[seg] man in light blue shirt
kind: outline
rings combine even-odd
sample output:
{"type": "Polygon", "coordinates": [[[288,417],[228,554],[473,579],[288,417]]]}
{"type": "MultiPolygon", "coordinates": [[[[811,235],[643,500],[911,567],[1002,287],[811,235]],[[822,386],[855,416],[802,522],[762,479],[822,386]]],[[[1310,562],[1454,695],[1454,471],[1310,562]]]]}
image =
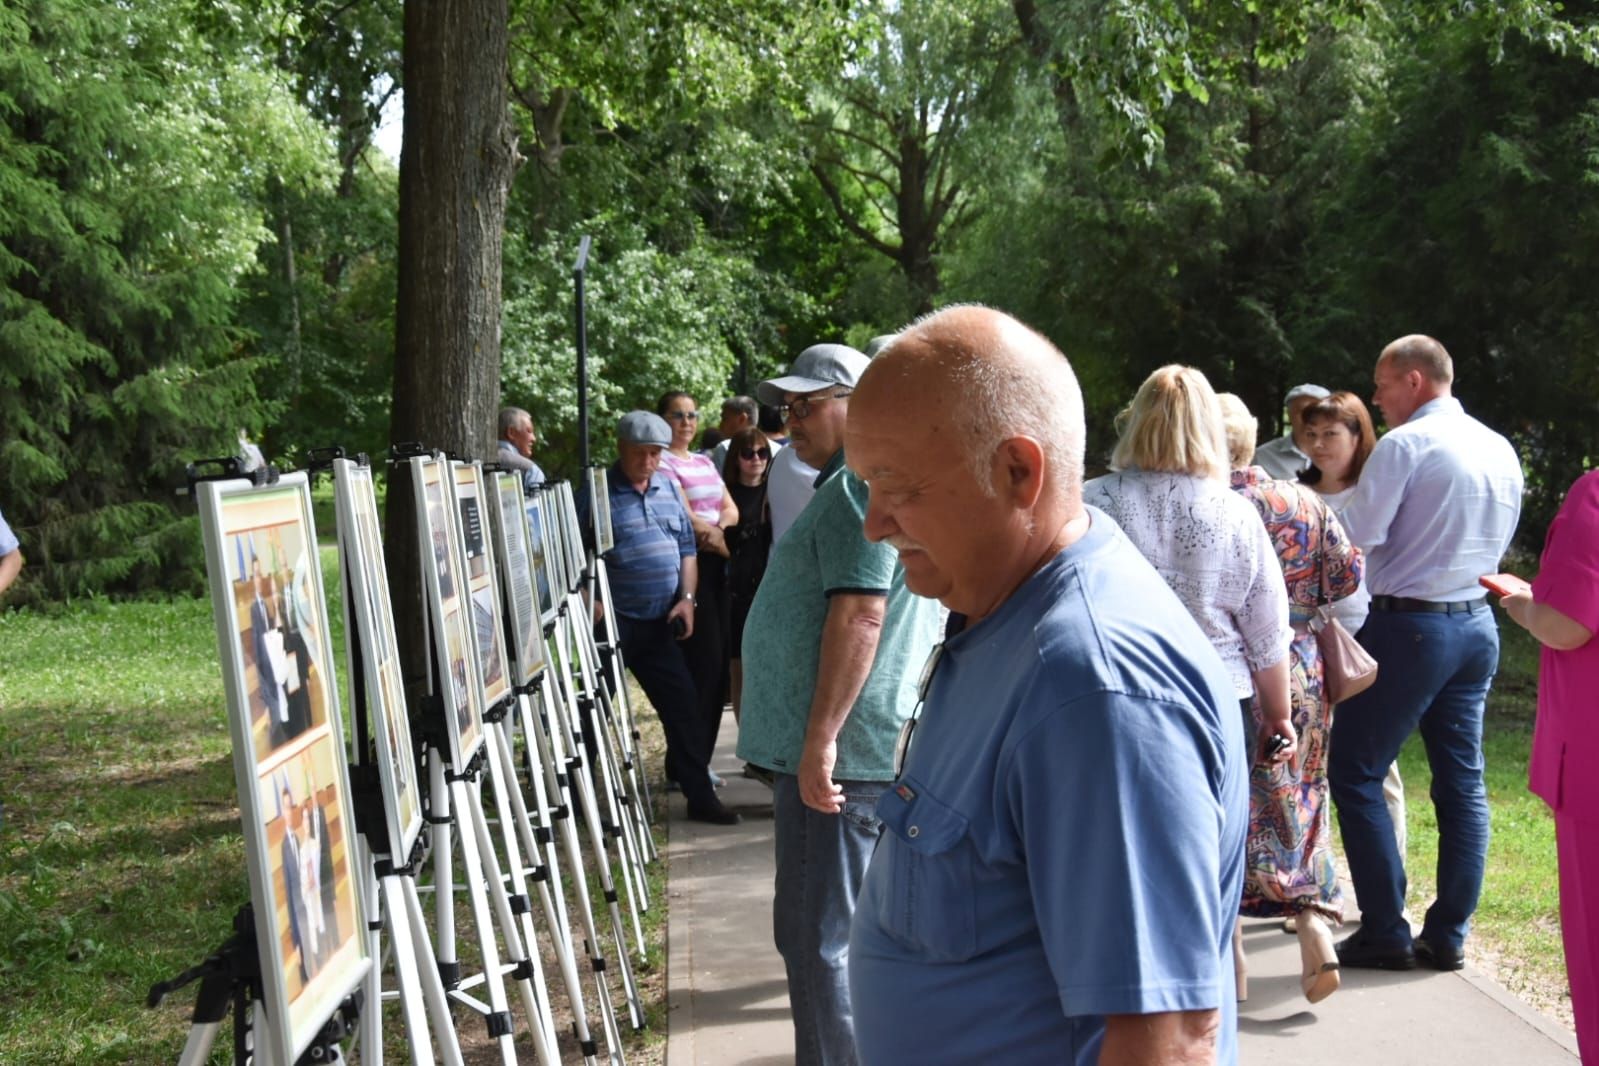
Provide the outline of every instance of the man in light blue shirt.
{"type": "Polygon", "coordinates": [[[1236,1063],[1236,1005],[1231,943],[1242,888],[1249,760],[1232,682],[1216,651],[1161,577],[1108,516],[1082,504],[1083,419],[1081,393],[1063,356],[1045,339],[999,311],[959,306],[925,319],[893,339],[862,378],[847,426],[849,465],[869,484],[866,536],[896,549],[911,590],[944,602],[956,630],[923,680],[924,702],[905,741],[903,767],[876,807],[885,829],[860,891],[849,944],[850,988],[861,1060],[876,1064],[1236,1063]]]}
{"type": "Polygon", "coordinates": [[[1484,704],[1498,663],[1499,633],[1478,577],[1498,571],[1519,517],[1524,480],[1519,461],[1507,439],[1466,414],[1452,394],[1453,362],[1441,343],[1429,337],[1412,334],[1388,344],[1376,364],[1374,402],[1392,428],[1377,444],[1341,517],[1352,540],[1365,551],[1372,610],[1358,637],[1380,666],[1374,686],[1338,707],[1330,741],[1329,778],[1350,870],[1362,911],[1362,929],[1337,947],[1342,965],[1407,970],[1419,962],[1444,971],[1463,967],[1463,945],[1481,888],[1489,837],[1481,739],[1484,704]],[[1421,933],[1414,937],[1403,914],[1407,881],[1382,789],[1383,778],[1408,735],[1420,730],[1434,777],[1432,790],[1439,828],[1437,900],[1428,908],[1421,933]]]}

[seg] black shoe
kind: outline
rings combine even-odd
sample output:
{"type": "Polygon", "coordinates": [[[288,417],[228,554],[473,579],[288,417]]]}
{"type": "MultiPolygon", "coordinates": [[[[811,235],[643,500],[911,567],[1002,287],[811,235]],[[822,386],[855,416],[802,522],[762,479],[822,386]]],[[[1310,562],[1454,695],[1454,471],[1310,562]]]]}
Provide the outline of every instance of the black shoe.
{"type": "Polygon", "coordinates": [[[1439,971],[1448,972],[1462,970],[1465,964],[1462,950],[1451,947],[1437,945],[1426,939],[1418,937],[1413,940],[1413,950],[1416,961],[1421,965],[1439,971]]]}
{"type": "Polygon", "coordinates": [[[739,814],[718,803],[713,806],[701,808],[690,807],[687,814],[688,820],[717,825],[725,826],[738,824],[742,821],[739,814]]]}
{"type": "Polygon", "coordinates": [[[1408,944],[1388,946],[1373,943],[1364,938],[1363,934],[1358,932],[1336,945],[1336,951],[1340,964],[1345,967],[1379,969],[1400,971],[1414,969],[1417,963],[1417,954],[1408,944]]]}

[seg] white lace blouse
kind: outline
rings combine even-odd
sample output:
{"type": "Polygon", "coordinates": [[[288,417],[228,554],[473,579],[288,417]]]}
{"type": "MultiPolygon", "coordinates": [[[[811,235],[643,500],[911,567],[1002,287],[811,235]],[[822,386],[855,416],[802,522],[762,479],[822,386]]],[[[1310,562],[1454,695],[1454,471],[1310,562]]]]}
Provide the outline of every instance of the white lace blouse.
{"type": "Polygon", "coordinates": [[[1253,694],[1252,672],[1279,663],[1287,655],[1291,638],[1286,585],[1268,533],[1255,508],[1223,482],[1183,474],[1127,470],[1092,480],[1084,485],[1083,501],[1109,514],[1147,558],[1190,611],[1227,666],[1240,700],[1253,694]]]}

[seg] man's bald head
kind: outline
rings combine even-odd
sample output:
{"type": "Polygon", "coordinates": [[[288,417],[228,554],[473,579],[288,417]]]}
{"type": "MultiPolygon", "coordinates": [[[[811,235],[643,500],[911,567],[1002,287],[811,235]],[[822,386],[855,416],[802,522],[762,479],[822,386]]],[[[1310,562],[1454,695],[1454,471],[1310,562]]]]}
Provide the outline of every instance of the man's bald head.
{"type": "Polygon", "coordinates": [[[856,386],[845,432],[845,451],[850,467],[870,485],[864,531],[869,539],[893,545],[904,568],[907,587],[977,621],[989,614],[1046,561],[1087,530],[1081,503],[1083,420],[1080,391],[1065,359],[1047,340],[1007,315],[981,307],[955,307],[925,318],[897,336],[873,361],[856,386]]]}
{"type": "Polygon", "coordinates": [[[856,388],[854,406],[868,405],[868,415],[881,400],[925,422],[936,436],[949,434],[985,493],[993,494],[992,459],[1001,442],[1011,437],[1026,436],[1038,442],[1048,461],[1047,489],[1075,500],[1081,488],[1085,432],[1081,391],[1067,360],[1050,341],[1009,315],[986,307],[959,305],[926,316],[893,338],[878,354],[856,388]]]}

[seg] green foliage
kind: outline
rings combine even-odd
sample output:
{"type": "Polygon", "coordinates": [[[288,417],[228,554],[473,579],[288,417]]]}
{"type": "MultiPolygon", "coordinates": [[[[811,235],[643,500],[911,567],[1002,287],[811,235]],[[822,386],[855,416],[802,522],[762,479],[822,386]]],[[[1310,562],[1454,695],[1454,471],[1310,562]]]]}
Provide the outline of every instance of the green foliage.
{"type": "Polygon", "coordinates": [[[134,5],[106,5],[79,0],[31,0],[0,7],[0,443],[0,476],[8,519],[17,526],[32,562],[17,593],[20,600],[68,597],[96,589],[132,589],[190,581],[196,557],[190,525],[173,511],[171,489],[187,458],[230,451],[236,430],[266,415],[254,389],[260,363],[243,357],[235,312],[236,288],[266,235],[258,202],[268,169],[313,175],[321,136],[295,104],[287,84],[261,64],[252,46],[271,11],[158,0],[134,5]]]}

